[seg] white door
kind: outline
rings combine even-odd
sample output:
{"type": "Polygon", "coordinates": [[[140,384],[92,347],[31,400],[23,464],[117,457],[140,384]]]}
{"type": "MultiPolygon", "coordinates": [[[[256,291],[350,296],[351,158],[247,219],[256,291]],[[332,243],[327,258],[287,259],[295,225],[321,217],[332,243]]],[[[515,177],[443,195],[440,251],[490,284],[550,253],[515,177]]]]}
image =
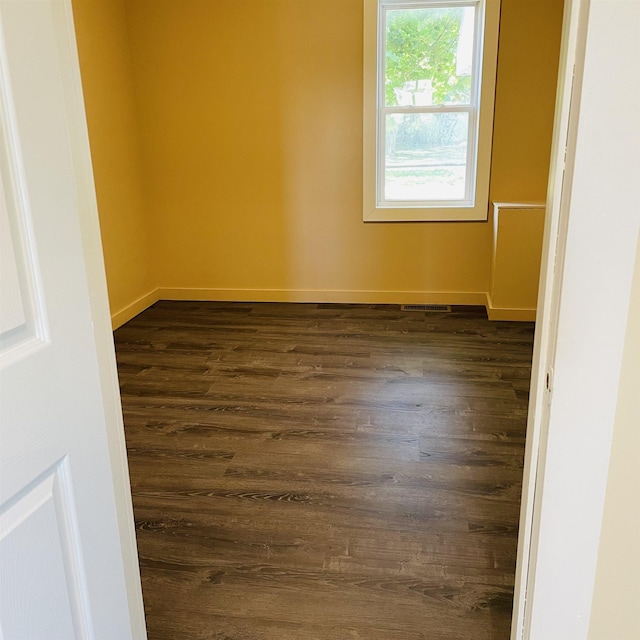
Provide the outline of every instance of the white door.
{"type": "Polygon", "coordinates": [[[145,637],[126,462],[96,211],[70,4],[69,0],[0,0],[0,531],[0,640],[137,640],[145,637]]]}

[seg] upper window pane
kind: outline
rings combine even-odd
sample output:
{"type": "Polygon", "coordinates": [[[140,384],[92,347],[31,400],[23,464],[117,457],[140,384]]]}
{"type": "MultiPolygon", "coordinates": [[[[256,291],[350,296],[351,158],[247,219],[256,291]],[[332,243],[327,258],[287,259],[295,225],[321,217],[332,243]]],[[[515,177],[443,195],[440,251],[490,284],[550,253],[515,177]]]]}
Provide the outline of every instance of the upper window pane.
{"type": "Polygon", "coordinates": [[[450,105],[470,104],[471,100],[474,42],[475,7],[461,7],[406,9],[386,9],[385,67],[385,103],[387,107],[450,105]]]}

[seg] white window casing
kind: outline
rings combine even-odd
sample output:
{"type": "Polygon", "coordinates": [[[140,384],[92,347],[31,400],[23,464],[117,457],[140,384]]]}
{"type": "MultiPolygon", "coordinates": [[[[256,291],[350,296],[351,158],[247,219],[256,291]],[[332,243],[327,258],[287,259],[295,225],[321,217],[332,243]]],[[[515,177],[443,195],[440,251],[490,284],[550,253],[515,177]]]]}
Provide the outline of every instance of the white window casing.
{"type": "Polygon", "coordinates": [[[452,221],[487,220],[489,205],[489,186],[494,105],[496,78],[500,0],[364,0],[364,80],[363,217],[365,222],[418,221],[452,221]],[[441,104],[417,106],[387,106],[385,101],[386,19],[388,10],[458,8],[472,6],[475,10],[473,66],[470,100],[465,104],[441,104]],[[457,113],[467,114],[468,128],[466,163],[465,192],[463,197],[449,200],[401,200],[385,199],[385,156],[386,136],[385,125],[389,115],[404,114],[438,114],[457,113]]]}

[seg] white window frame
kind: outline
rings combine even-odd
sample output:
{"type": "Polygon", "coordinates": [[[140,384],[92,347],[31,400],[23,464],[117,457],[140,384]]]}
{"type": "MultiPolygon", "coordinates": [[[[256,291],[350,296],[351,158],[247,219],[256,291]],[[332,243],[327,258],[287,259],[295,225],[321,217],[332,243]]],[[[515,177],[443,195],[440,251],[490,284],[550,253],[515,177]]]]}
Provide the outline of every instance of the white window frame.
{"type": "Polygon", "coordinates": [[[364,0],[364,111],[363,218],[365,222],[398,221],[450,221],[487,220],[489,208],[489,187],[497,59],[500,0],[364,0]],[[476,10],[475,39],[476,47],[470,105],[390,107],[385,106],[386,12],[391,9],[444,8],[474,6],[476,10]],[[436,201],[388,201],[384,199],[385,139],[386,114],[401,113],[439,113],[460,112],[469,113],[469,135],[467,149],[466,195],[464,200],[436,201]]]}

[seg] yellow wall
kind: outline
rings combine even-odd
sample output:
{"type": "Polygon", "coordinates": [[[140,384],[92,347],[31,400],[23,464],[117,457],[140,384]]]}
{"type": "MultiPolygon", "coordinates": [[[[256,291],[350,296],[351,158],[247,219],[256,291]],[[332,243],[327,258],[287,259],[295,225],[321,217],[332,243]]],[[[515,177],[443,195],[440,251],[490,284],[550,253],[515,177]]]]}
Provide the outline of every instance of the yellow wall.
{"type": "MultiPolygon", "coordinates": [[[[545,204],[555,103],[555,94],[564,1],[560,0],[502,0],[496,94],[490,199],[495,203],[545,204]]],[[[491,319],[514,320],[535,320],[544,227],[544,209],[507,209],[501,219],[493,219],[493,271],[488,296],[488,312],[491,319]]]]}
{"type": "MultiPolygon", "coordinates": [[[[391,301],[409,298],[396,292],[487,292],[490,278],[491,228],[488,223],[449,223],[363,224],[362,219],[362,0],[127,0],[127,7],[136,91],[140,111],[144,167],[149,186],[149,208],[153,211],[158,283],[168,289],[223,289],[207,293],[213,297],[259,297],[254,290],[323,290],[305,298],[391,301]]],[[[562,9],[562,0],[503,0],[506,23],[501,40],[494,169],[491,189],[494,199],[545,199],[562,9]]],[[[295,294],[270,291],[261,297],[295,298],[295,294]]],[[[181,294],[207,296],[206,290],[181,294]]]]}
{"type": "MultiPolygon", "coordinates": [[[[155,297],[483,303],[491,281],[492,229],[490,223],[362,223],[362,0],[73,0],[112,309],[121,323],[155,297]]],[[[545,200],[563,0],[503,0],[491,192],[492,200],[539,201],[545,200]]]]}
{"type": "Polygon", "coordinates": [[[555,104],[556,81],[559,61],[559,50],[564,2],[560,0],[502,0],[499,53],[495,111],[491,185],[490,196],[493,202],[523,202],[544,203],[546,195],[555,104]]]}
{"type": "Polygon", "coordinates": [[[155,289],[155,277],[150,240],[152,221],[148,218],[143,193],[138,127],[134,100],[130,56],[123,0],[73,0],[73,6],[97,195],[111,310],[117,325],[120,315],[129,316],[145,307],[144,299],[136,306],[136,302],[155,289]]]}
{"type": "Polygon", "coordinates": [[[640,545],[637,540],[640,527],[640,500],[637,495],[640,485],[640,466],[637,461],[640,448],[640,385],[640,239],[639,235],[630,309],[614,431],[602,531],[590,625],[589,640],[629,640],[640,638],[640,613],[637,606],[640,601],[640,545]]]}
{"type": "Polygon", "coordinates": [[[544,228],[545,208],[540,208],[505,205],[496,207],[493,213],[493,245],[492,274],[489,292],[489,318],[498,320],[503,319],[535,319],[535,312],[537,305],[538,291],[544,228]]]}

